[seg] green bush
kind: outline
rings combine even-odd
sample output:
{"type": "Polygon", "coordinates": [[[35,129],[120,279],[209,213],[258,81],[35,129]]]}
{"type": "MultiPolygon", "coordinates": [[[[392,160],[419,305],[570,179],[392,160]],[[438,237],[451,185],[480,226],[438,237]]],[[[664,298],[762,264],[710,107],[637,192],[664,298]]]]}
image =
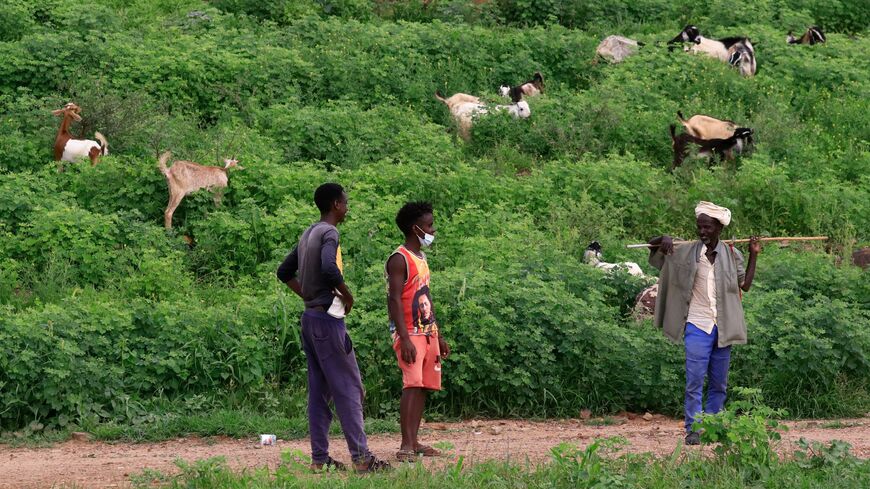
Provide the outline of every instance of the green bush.
{"type": "Polygon", "coordinates": [[[44,0],[0,6],[0,248],[0,428],[15,430],[36,421],[47,426],[133,423],[166,406],[184,406],[185,411],[230,405],[287,414],[275,401],[304,391],[305,368],[297,331],[302,304],[274,275],[277,265],[318,215],[311,196],[325,180],[344,183],[350,197],[348,220],[340,228],[348,283],[358,300],[348,321],[367,389],[366,413],[394,417],[401,385],[387,330],[383,262],[402,239],[394,223],[395,212],[408,199],[434,202],[439,239],[429,252],[435,308],[455,355],[445,362],[445,391],[432,396],[432,415],[574,416],[579,409],[681,411],[684,353],[647,322],[629,318],[634,296],[648,280],[603,272],[581,263],[588,242],[601,241],[606,262],[635,261],[648,271],[646,252],[623,247],[663,233],[690,238],[696,234],[692,210],[697,200],[712,200],[734,210],[726,235],[828,235],[827,243],[764,247],[753,290],[744,297],[750,344],[734,349],[731,383],[763,387],[769,403],[799,416],[857,415],[870,407],[867,272],[848,264],[851,251],[870,244],[870,203],[867,60],[870,48],[854,2],[766,1],[724,13],[724,2],[542,2],[270,1],[152,0],[118,7],[118,2],[44,0]],[[725,165],[693,160],[671,174],[672,149],[668,131],[678,111],[730,119],[756,131],[754,150],[725,165]],[[454,136],[451,114],[432,94],[466,92],[498,105],[497,86],[525,81],[537,70],[545,77],[545,94],[529,99],[533,116],[523,121],[496,112],[477,119],[468,142],[454,136]],[[175,214],[173,231],[162,229],[168,190],[155,158],[162,151],[209,166],[234,155],[246,169],[232,171],[219,208],[205,189],[187,196],[175,214]],[[664,43],[690,22],[709,36],[750,35],[758,49],[759,75],[747,79],[716,59],[667,50],[664,43]],[[109,138],[111,152],[96,166],[70,163],[61,174],[50,158],[59,120],[50,113],[72,99],[82,106],[83,121],[72,125],[73,135],[90,138],[97,129],[109,138]],[[594,56],[597,43],[608,34],[623,34],[647,43],[636,55],[615,66],[594,56]],[[787,46],[786,29],[799,30],[818,23],[830,34],[825,45],[787,46]]]}

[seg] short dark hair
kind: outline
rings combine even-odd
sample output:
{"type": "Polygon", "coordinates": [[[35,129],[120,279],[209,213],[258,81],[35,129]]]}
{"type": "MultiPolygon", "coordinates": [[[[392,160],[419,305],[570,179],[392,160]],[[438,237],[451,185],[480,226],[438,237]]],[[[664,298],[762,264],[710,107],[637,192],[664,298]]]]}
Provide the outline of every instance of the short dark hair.
{"type": "Polygon", "coordinates": [[[315,190],[314,197],[314,201],[321,213],[328,213],[331,209],[334,202],[341,199],[344,189],[340,184],[334,183],[324,183],[315,190]]]}
{"type": "Polygon", "coordinates": [[[407,236],[411,234],[413,226],[422,216],[433,213],[433,208],[431,202],[421,201],[412,201],[405,204],[398,212],[395,221],[400,230],[407,236]]]}

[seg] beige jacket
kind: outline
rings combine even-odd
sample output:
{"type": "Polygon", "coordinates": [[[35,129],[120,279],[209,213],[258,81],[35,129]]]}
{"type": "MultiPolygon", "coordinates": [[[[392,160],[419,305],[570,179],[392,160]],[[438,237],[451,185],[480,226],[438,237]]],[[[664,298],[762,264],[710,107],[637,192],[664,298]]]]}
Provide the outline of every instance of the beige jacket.
{"type": "MultiPolygon", "coordinates": [[[[655,312],[655,325],[663,328],[664,335],[676,343],[682,342],[700,251],[703,244],[699,240],[675,246],[672,255],[665,255],[660,250],[650,256],[649,264],[661,270],[655,312]]],[[[714,265],[717,307],[718,347],[724,347],[734,344],[745,344],[747,340],[746,328],[739,287],[745,279],[744,260],[742,254],[720,240],[716,248],[717,255],[714,265]]]]}

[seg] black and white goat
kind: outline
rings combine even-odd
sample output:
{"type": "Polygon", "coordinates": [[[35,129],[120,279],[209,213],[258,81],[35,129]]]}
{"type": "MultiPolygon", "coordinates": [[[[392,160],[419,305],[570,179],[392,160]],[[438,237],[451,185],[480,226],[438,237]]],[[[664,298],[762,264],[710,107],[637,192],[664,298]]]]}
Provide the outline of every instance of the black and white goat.
{"type": "Polygon", "coordinates": [[[727,138],[703,139],[684,133],[676,135],[676,125],[670,124],[670,131],[674,156],[671,171],[681,165],[688,153],[690,143],[696,145],[698,149],[698,157],[706,158],[717,157],[721,160],[733,160],[734,156],[747,150],[753,143],[753,129],[740,127],[735,130],[733,135],[727,138]]]}
{"type": "Polygon", "coordinates": [[[748,37],[729,37],[716,40],[703,37],[696,26],[689,25],[667,44],[674,44],[687,42],[695,44],[684,49],[693,53],[702,53],[716,58],[738,68],[743,76],[754,76],[757,70],[754,48],[748,37]]]}
{"type": "Polygon", "coordinates": [[[799,38],[794,38],[792,31],[789,31],[786,39],[788,44],[807,44],[812,45],[818,43],[826,43],[826,36],[819,26],[812,26],[799,38]]]}
{"type": "Polygon", "coordinates": [[[598,241],[592,241],[585,251],[583,258],[585,263],[607,271],[609,272],[618,269],[626,270],[631,275],[639,277],[646,277],[639,265],[633,262],[627,262],[611,263],[603,262],[601,253],[602,247],[598,241]]]}
{"type": "Polygon", "coordinates": [[[504,84],[499,87],[499,94],[503,97],[510,98],[515,101],[518,95],[528,97],[536,96],[542,94],[544,90],[544,81],[541,73],[536,71],[531,80],[529,80],[519,85],[512,87],[510,85],[504,84]]]}

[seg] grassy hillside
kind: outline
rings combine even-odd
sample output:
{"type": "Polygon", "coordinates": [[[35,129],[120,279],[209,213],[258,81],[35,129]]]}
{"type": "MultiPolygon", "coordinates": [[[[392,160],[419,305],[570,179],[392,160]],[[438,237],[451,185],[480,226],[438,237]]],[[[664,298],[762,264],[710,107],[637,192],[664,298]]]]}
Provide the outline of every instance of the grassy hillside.
{"type": "Polygon", "coordinates": [[[404,200],[429,198],[435,205],[439,240],[429,255],[436,312],[455,353],[445,367],[445,392],[436,395],[434,411],[443,415],[565,416],[587,407],[602,412],[626,409],[679,413],[683,386],[682,349],[668,343],[649,321],[635,323],[627,310],[643,283],[624,274],[606,275],[581,263],[588,242],[601,241],[607,261],[636,260],[651,274],[643,253],[622,246],[664,233],[694,236],[693,204],[703,199],[729,206],[735,214],[728,235],[829,235],[827,244],[763,249],[754,289],[744,297],[751,344],[734,349],[730,384],[763,388],[767,402],[799,416],[851,415],[870,409],[870,279],[849,261],[852,250],[870,244],[870,43],[860,2],[762,1],[735,11],[718,0],[703,6],[687,1],[593,2],[580,8],[547,1],[457,2],[346,1],[12,0],[0,8],[0,219],[0,427],[149,423],[157,413],[198,413],[229,407],[288,417],[304,416],[304,362],[297,335],[301,301],[274,278],[275,267],[317,215],[311,199],[317,184],[338,180],[350,193],[350,215],[341,229],[348,282],[358,301],[348,321],[366,386],[368,415],[394,417],[401,383],[387,331],[383,261],[402,238],[392,219],[404,200]],[[757,131],[755,152],[725,166],[692,161],[672,174],[669,129],[677,110],[731,119],[757,131]],[[545,74],[546,94],[529,100],[533,116],[517,121],[502,113],[478,121],[468,144],[457,138],[445,106],[433,98],[433,91],[473,93],[498,103],[497,85],[525,81],[536,70],[545,74]],[[179,158],[214,164],[234,154],[246,168],[233,173],[221,208],[204,192],[188,196],[175,214],[175,231],[161,227],[168,192],[155,155],[167,148],[179,158]],[[749,35],[757,46],[758,76],[746,79],[722,62],[666,49],[664,44],[690,22],[712,36],[749,35]],[[112,152],[95,167],[71,164],[60,174],[50,152],[59,122],[50,113],[72,99],[83,108],[74,134],[105,133],[112,152]],[[646,42],[639,54],[616,66],[594,57],[596,44],[614,32],[646,42]],[[827,29],[827,45],[786,46],[785,33],[817,23],[827,29]]]}

